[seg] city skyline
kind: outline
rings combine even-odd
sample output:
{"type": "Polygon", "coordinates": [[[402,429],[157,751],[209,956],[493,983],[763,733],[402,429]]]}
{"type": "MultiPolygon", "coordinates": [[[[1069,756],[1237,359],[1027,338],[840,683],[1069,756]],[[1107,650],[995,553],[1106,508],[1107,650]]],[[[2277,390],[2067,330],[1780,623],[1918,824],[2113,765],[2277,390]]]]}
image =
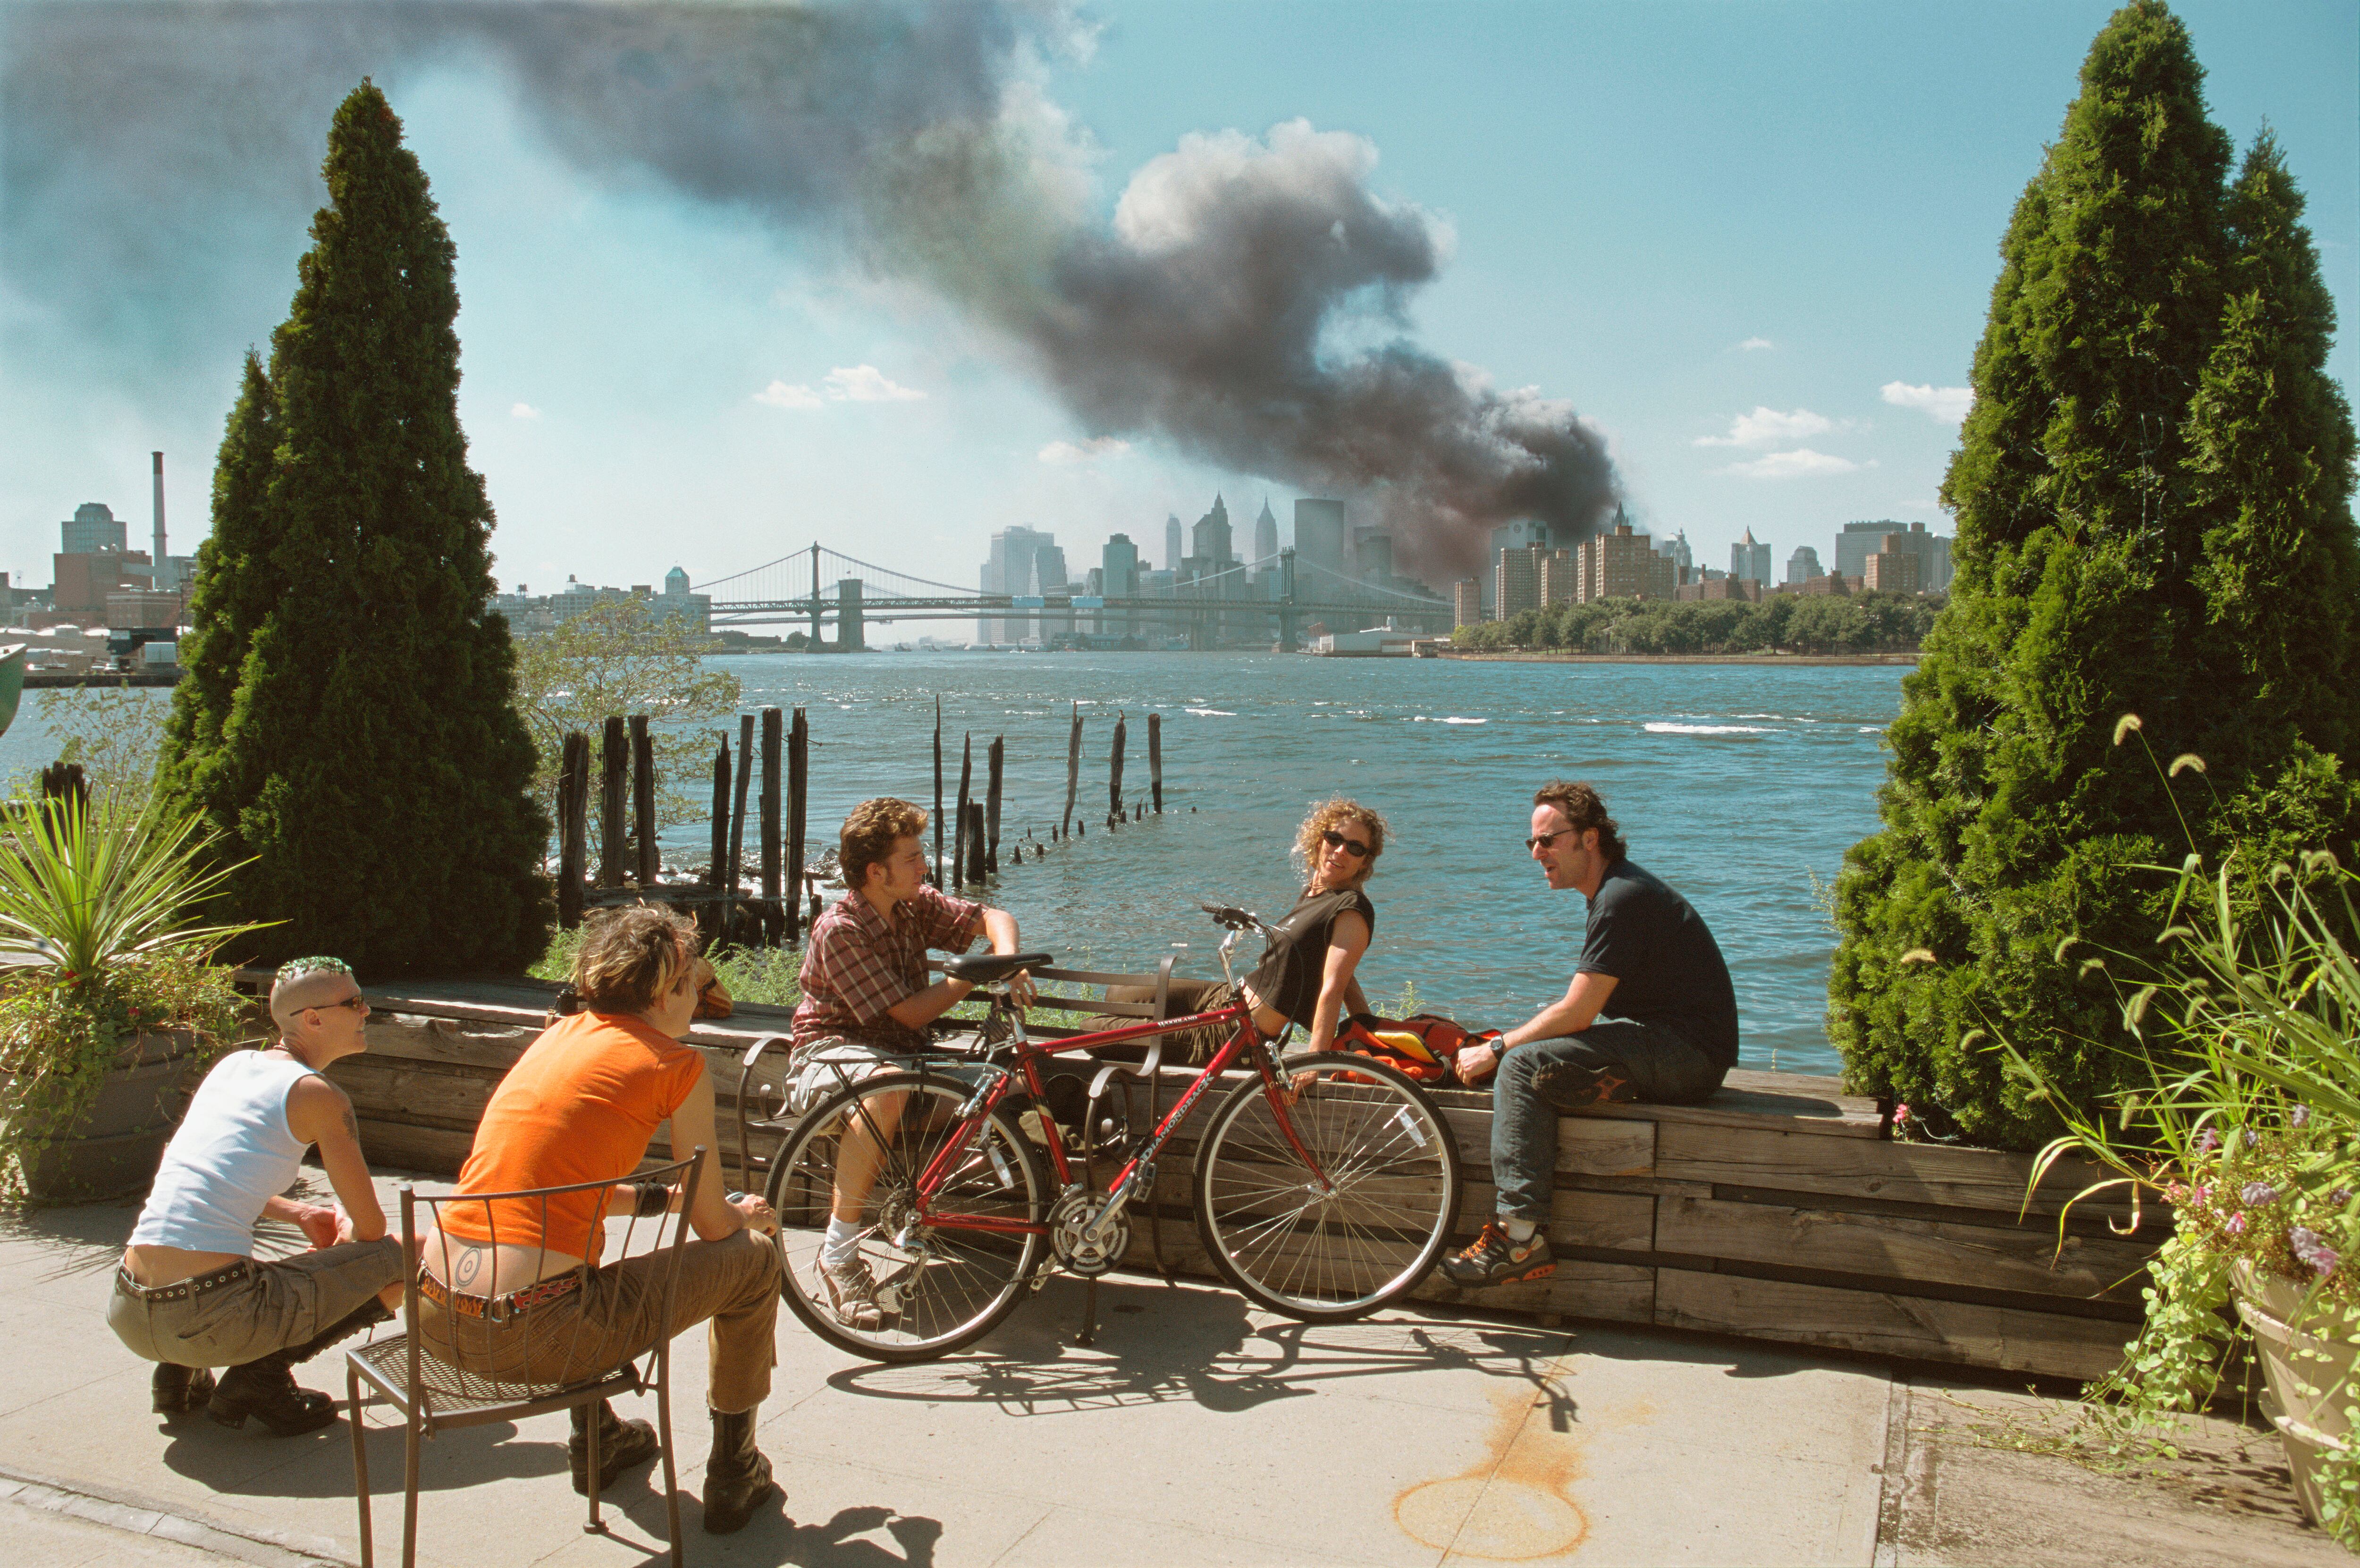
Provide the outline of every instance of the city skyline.
{"type": "MultiPolygon", "coordinates": [[[[1332,356],[1404,338],[1495,395],[1561,399],[1603,435],[1633,522],[1717,563],[1746,531],[1786,554],[1864,519],[1950,526],[1931,499],[1951,444],[2007,212],[2038,163],[2107,5],[1995,5],[1968,16],[1841,4],[1797,11],[1665,4],[1638,17],[1568,7],[1226,9],[1215,29],[1193,7],[1104,7],[1079,40],[1003,78],[1009,114],[1030,103],[1070,182],[1048,193],[1142,255],[1181,236],[1188,185],[1313,168],[1435,249],[1432,275],[1349,302],[1316,345],[1332,356]]],[[[1222,493],[1243,536],[1268,494],[1283,540],[1299,488],[1122,419],[1093,426],[970,301],[869,270],[813,227],[634,172],[585,167],[498,67],[431,53],[387,59],[380,71],[459,245],[464,416],[501,523],[493,539],[502,582],[646,577],[653,530],[700,583],[746,568],[812,536],[869,559],[971,559],[974,541],[1014,524],[1095,541],[1120,532],[1169,570],[1160,521],[1222,493]]],[[[1,94],[12,233],[0,247],[0,413],[16,435],[0,455],[0,569],[37,577],[58,521],[89,500],[140,519],[150,450],[167,451],[169,510],[183,550],[203,532],[213,456],[244,346],[265,343],[287,308],[332,97],[287,112],[302,131],[290,163],[211,206],[124,187],[153,253],[187,258],[168,280],[115,268],[104,243],[124,221],[22,149],[43,145],[22,94],[1,94]]],[[[2286,144],[2344,320],[2360,297],[2360,96],[2348,6],[2184,5],[2217,120],[2242,144],[2267,115],[2286,144]]],[[[35,68],[17,38],[22,7],[0,23],[0,72],[35,68]]],[[[2346,333],[2331,366],[2349,394],[2360,361],[2346,333]]],[[[154,123],[145,104],[115,109],[124,138],[154,123]]]]}

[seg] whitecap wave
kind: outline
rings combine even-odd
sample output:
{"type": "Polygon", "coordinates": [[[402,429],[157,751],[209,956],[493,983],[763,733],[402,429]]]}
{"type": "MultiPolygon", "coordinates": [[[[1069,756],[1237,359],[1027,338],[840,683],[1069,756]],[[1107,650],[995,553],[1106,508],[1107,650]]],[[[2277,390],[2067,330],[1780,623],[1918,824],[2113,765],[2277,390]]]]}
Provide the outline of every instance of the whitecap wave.
{"type": "Polygon", "coordinates": [[[1189,707],[1184,710],[1188,714],[1200,717],[1236,717],[1235,712],[1207,707],[1189,707]]]}
{"type": "Polygon", "coordinates": [[[1697,735],[1759,734],[1771,732],[1760,727],[1734,725],[1699,725],[1661,721],[1648,721],[1643,727],[1649,733],[1697,735]]]}
{"type": "Polygon", "coordinates": [[[1488,719],[1484,718],[1472,718],[1454,716],[1443,718],[1441,722],[1448,725],[1478,725],[1487,723],[1488,719]]]}
{"type": "Polygon", "coordinates": [[[1863,734],[1883,734],[1883,727],[1872,726],[1860,726],[1857,732],[1863,734]]]}

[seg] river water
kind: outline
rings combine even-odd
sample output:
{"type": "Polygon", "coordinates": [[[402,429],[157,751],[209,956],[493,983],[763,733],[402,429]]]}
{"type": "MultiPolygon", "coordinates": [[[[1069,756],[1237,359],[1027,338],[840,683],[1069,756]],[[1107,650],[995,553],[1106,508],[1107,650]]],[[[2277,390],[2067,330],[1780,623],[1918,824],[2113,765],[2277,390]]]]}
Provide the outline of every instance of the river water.
{"type": "MultiPolygon", "coordinates": [[[[1017,914],[1027,940],[1074,967],[1131,970],[1176,950],[1181,973],[1218,974],[1214,931],[1196,902],[1233,902],[1274,916],[1300,885],[1286,858],[1295,828],[1312,801],[1343,792],[1378,808],[1393,828],[1369,889],[1380,915],[1362,983],[1381,1008],[1414,982],[1420,1004],[1476,1025],[1512,1025],[1564,992],[1580,940],[1586,905],[1578,893],[1552,894],[1523,850],[1533,788],[1553,775],[1586,778],[1601,788],[1637,861],[1686,894],[1716,935],[1737,987],[1746,1066],[1836,1071],[1822,1017],[1832,935],[1812,884],[1831,880],[1848,846],[1874,828],[1883,728],[1898,710],[1901,667],[1555,664],[1209,653],[1018,655],[923,652],[717,659],[741,680],[746,707],[805,706],[812,731],[810,837],[825,847],[854,802],[887,793],[931,805],[933,704],[942,698],[947,793],[956,791],[961,735],[973,734],[978,798],[990,738],[1007,739],[1001,874],[989,897],[1017,914]],[[1125,799],[1147,797],[1146,714],[1164,715],[1165,815],[1106,833],[1108,758],[1117,713],[1129,715],[1125,799]],[[1068,718],[1076,701],[1086,720],[1079,815],[1090,830],[1018,867],[1005,851],[1028,830],[1044,840],[1063,805],[1068,718]]],[[[0,744],[0,771],[14,777],[54,756],[29,693],[22,716],[0,744]]],[[[668,859],[703,859],[710,830],[696,824],[666,834],[668,859]]]]}

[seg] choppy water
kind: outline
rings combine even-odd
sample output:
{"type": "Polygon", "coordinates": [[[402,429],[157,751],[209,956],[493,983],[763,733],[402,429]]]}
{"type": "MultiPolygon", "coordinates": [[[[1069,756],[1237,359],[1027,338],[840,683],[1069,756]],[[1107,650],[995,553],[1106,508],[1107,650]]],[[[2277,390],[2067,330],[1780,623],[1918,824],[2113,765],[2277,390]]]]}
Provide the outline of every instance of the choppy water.
{"type": "MultiPolygon", "coordinates": [[[[989,738],[1008,741],[1002,846],[1030,827],[1043,839],[1062,806],[1069,703],[1083,703],[1085,751],[1079,814],[1094,824],[1105,815],[1107,760],[1116,712],[1129,714],[1126,798],[1146,797],[1146,713],[1164,713],[1166,815],[1056,846],[1043,863],[1007,866],[991,898],[1017,913],[1027,939],[1080,968],[1140,968],[1178,947],[1183,972],[1218,973],[1200,898],[1283,911],[1297,885],[1285,853],[1308,803],[1340,791],[1378,807],[1395,830],[1369,887],[1380,915],[1362,983],[1380,1006],[1415,981],[1421,1003],[1473,1023],[1511,1025],[1565,990],[1586,907],[1579,893],[1551,894],[1522,850],[1532,789],[1553,774],[1587,778],[1601,788],[1638,861],[1686,894],[1716,934],[1738,988],[1745,1065],[1835,1070],[1822,1020],[1831,932],[1814,901],[1812,879],[1831,880],[1848,846],[1875,827],[1874,793],[1885,773],[1879,734],[1898,708],[1901,669],[1888,666],[1565,665],[1215,654],[917,654],[750,656],[717,661],[741,677],[747,707],[804,705],[813,731],[811,836],[824,846],[853,802],[884,793],[931,803],[933,701],[943,697],[948,791],[955,791],[960,735],[975,735],[978,796],[989,738]]],[[[49,759],[32,696],[0,749],[0,771],[12,776],[49,759]]],[[[708,830],[694,825],[666,835],[671,855],[701,858],[708,830]]]]}

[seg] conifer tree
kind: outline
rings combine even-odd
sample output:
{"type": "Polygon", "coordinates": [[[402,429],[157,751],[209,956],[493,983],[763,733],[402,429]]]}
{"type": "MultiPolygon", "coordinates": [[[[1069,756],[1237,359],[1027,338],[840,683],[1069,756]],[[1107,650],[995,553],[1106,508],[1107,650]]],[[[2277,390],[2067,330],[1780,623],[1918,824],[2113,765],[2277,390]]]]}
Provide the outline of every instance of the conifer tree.
{"type": "MultiPolygon", "coordinates": [[[[2027,1144],[2049,1132],[2045,1113],[2007,1082],[1977,1032],[2003,1032],[2067,1091],[2090,1097],[2125,1081],[2112,989],[2082,968],[2092,957],[2152,952],[2169,881],[2144,868],[2220,852],[2272,812],[2311,844],[2349,848],[2352,791],[2331,751],[2344,740],[2288,669],[2301,657],[2349,667],[2350,617],[2263,602],[2265,558],[2302,534],[2319,571],[2301,598],[2334,593],[2348,549],[2349,435],[2289,434],[2304,450],[2271,455],[2259,424],[2268,373],[2324,347],[2323,299],[2302,299],[2289,187],[2252,165],[2223,211],[2231,144],[2205,115],[2201,72],[2184,27],[2159,0],[2139,0],[2116,12],[2092,45],[2062,131],[2013,214],[1972,378],[1976,398],[1942,490],[1957,519],[1957,577],[1892,729],[1882,831],[1853,849],[1836,891],[1840,945],[1831,971],[1830,1025],[1857,1085],[1948,1109],[1972,1135],[2027,1144]],[[2156,762],[2201,754],[2209,772],[2167,779],[2156,762]],[[2136,711],[2145,727],[2131,745],[2115,745],[2117,718],[2136,711]],[[2343,476],[2289,489],[2306,462],[2343,476]]],[[[2316,374],[2300,400],[2316,433],[2334,422],[2316,374]]]]}
{"type": "Polygon", "coordinates": [[[512,705],[515,663],[505,620],[489,612],[491,509],[458,422],[455,250],[388,101],[366,80],[335,113],[323,169],[331,203],[317,214],[288,320],[275,332],[268,376],[250,361],[216,474],[215,537],[205,548],[191,677],[177,693],[164,773],[168,787],[224,833],[225,854],[245,860],[227,894],[236,917],[284,922],[261,934],[262,959],[327,950],[374,974],[517,967],[540,955],[547,931],[547,892],[539,870],[549,825],[528,792],[533,751],[512,705]]]}

